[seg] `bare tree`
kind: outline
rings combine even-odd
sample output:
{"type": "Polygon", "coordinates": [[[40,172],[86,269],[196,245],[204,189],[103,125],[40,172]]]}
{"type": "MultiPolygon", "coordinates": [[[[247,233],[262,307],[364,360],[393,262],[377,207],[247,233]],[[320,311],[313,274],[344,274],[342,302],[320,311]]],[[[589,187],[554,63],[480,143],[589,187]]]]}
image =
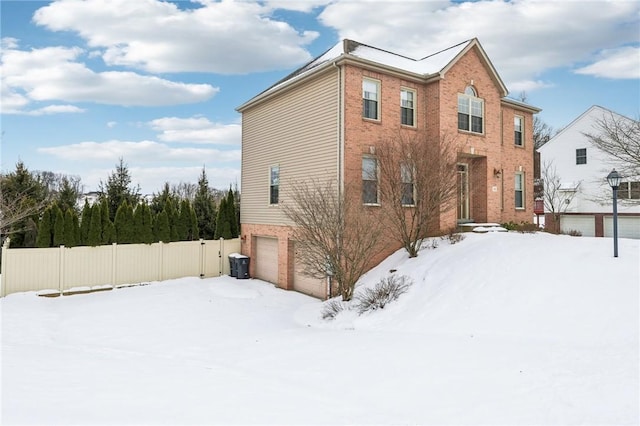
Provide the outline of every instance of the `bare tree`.
{"type": "Polygon", "coordinates": [[[176,185],[172,185],[171,189],[173,193],[177,195],[179,199],[183,200],[184,199],[188,200],[193,203],[196,194],[198,190],[198,185],[194,183],[182,182],[176,185]]]}
{"type": "Polygon", "coordinates": [[[292,236],[300,250],[300,258],[306,275],[317,278],[325,278],[328,274],[332,276],[344,301],[352,300],[356,281],[370,268],[370,259],[380,252],[379,242],[382,233],[372,212],[362,205],[358,192],[349,187],[341,191],[336,182],[312,180],[307,182],[290,182],[286,195],[289,200],[283,203],[284,213],[295,225],[292,236]]]}
{"type": "Polygon", "coordinates": [[[550,212],[553,220],[551,225],[554,229],[549,229],[553,232],[560,233],[560,216],[567,211],[572,201],[580,189],[581,182],[572,183],[571,189],[565,186],[562,181],[553,162],[544,162],[542,169],[543,191],[544,206],[546,211],[550,212]]]}
{"type": "Polygon", "coordinates": [[[533,135],[534,149],[537,149],[541,147],[550,140],[553,132],[553,128],[543,121],[540,117],[536,115],[533,120],[533,135]]]}
{"type": "Polygon", "coordinates": [[[5,176],[0,175],[0,238],[4,238],[12,234],[26,231],[28,227],[33,227],[35,224],[29,219],[44,209],[48,201],[45,199],[38,200],[33,198],[29,190],[22,191],[18,193],[14,193],[5,190],[4,186],[5,176]]]}
{"type": "Polygon", "coordinates": [[[376,146],[380,185],[379,189],[383,213],[381,217],[391,234],[390,237],[397,240],[407,251],[410,257],[418,256],[421,240],[426,237],[428,231],[438,226],[439,214],[449,210],[455,206],[456,188],[456,160],[455,139],[444,136],[439,139],[430,140],[423,133],[411,134],[400,133],[396,136],[385,140],[376,146]]]}
{"type": "Polygon", "coordinates": [[[601,119],[596,119],[596,132],[585,134],[589,141],[596,147],[607,154],[613,159],[612,164],[624,177],[640,177],[640,121],[630,119],[613,113],[609,113],[604,115],[601,119]]]}

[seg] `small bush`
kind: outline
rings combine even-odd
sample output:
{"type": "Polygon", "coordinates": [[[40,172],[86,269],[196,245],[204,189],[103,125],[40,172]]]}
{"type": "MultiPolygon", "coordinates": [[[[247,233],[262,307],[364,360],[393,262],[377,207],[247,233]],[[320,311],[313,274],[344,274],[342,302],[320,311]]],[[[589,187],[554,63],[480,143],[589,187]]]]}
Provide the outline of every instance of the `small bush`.
{"type": "Polygon", "coordinates": [[[570,230],[570,231],[563,233],[570,236],[578,236],[576,237],[582,236],[582,235],[581,231],[575,230],[570,230]]]}
{"type": "Polygon", "coordinates": [[[502,227],[510,231],[516,231],[522,233],[535,233],[541,229],[536,224],[528,222],[523,221],[518,224],[513,221],[501,224],[502,227]]]}
{"type": "Polygon", "coordinates": [[[321,314],[322,319],[327,320],[333,320],[341,312],[345,309],[345,304],[340,300],[336,299],[332,299],[325,302],[321,314]]]}
{"type": "Polygon", "coordinates": [[[355,296],[355,308],[359,314],[366,312],[384,308],[389,303],[397,299],[401,295],[407,291],[413,282],[406,276],[401,276],[391,275],[379,281],[373,289],[366,288],[355,296]]]}
{"type": "Polygon", "coordinates": [[[464,240],[465,236],[462,234],[455,231],[455,229],[451,229],[448,234],[445,235],[440,238],[448,240],[451,245],[455,244],[463,240],[464,240]]]}

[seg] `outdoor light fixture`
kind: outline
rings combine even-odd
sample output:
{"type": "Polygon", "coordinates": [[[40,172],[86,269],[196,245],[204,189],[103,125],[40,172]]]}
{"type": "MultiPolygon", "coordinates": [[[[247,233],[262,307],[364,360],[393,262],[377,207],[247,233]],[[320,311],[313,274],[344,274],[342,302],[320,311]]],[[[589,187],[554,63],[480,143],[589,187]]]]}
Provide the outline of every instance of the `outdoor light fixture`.
{"type": "Polygon", "coordinates": [[[617,238],[618,240],[617,217],[617,193],[620,183],[622,177],[614,168],[607,176],[607,180],[613,191],[613,230],[614,252],[614,257],[618,257],[618,245],[617,238]]]}

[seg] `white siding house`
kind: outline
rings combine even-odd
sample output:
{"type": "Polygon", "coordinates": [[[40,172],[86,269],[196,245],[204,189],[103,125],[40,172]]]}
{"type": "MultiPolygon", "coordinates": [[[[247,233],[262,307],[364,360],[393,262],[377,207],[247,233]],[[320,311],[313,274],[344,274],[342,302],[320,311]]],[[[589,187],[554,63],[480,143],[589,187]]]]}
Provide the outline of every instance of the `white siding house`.
{"type": "MultiPolygon", "coordinates": [[[[579,185],[579,189],[561,218],[560,223],[562,232],[579,231],[585,236],[612,236],[612,188],[607,184],[606,176],[616,165],[614,159],[594,146],[584,134],[596,134],[600,132],[598,121],[605,119],[632,120],[599,106],[592,106],[552,138],[539,149],[542,171],[546,163],[552,162],[565,190],[572,191],[579,185]]],[[[620,197],[618,205],[619,223],[619,237],[640,238],[640,177],[625,176],[620,191],[620,197]]]]}

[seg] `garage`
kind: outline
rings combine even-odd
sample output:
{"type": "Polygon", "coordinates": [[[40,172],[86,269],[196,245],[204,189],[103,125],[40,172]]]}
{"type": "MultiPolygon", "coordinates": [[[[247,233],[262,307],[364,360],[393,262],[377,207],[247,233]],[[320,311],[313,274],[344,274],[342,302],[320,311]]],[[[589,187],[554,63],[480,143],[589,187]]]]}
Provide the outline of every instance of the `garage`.
{"type": "Polygon", "coordinates": [[[326,299],[327,294],[326,283],[326,279],[317,279],[303,274],[304,267],[299,258],[299,253],[297,247],[294,242],[294,264],[293,287],[294,290],[323,300],[326,299]]]}
{"type": "Polygon", "coordinates": [[[595,237],[595,217],[592,215],[563,215],[560,220],[562,233],[566,233],[567,234],[571,231],[579,231],[583,236],[588,237],[595,237]]]}
{"type": "Polygon", "coordinates": [[[274,284],[278,284],[278,242],[277,238],[263,237],[256,237],[255,241],[256,247],[256,257],[251,261],[255,261],[255,278],[270,282],[274,284]]]}
{"type": "MultiPolygon", "coordinates": [[[[640,217],[632,217],[618,216],[618,238],[629,238],[640,239],[640,217]]],[[[611,215],[604,218],[604,237],[613,237],[613,219],[611,215]]]]}

